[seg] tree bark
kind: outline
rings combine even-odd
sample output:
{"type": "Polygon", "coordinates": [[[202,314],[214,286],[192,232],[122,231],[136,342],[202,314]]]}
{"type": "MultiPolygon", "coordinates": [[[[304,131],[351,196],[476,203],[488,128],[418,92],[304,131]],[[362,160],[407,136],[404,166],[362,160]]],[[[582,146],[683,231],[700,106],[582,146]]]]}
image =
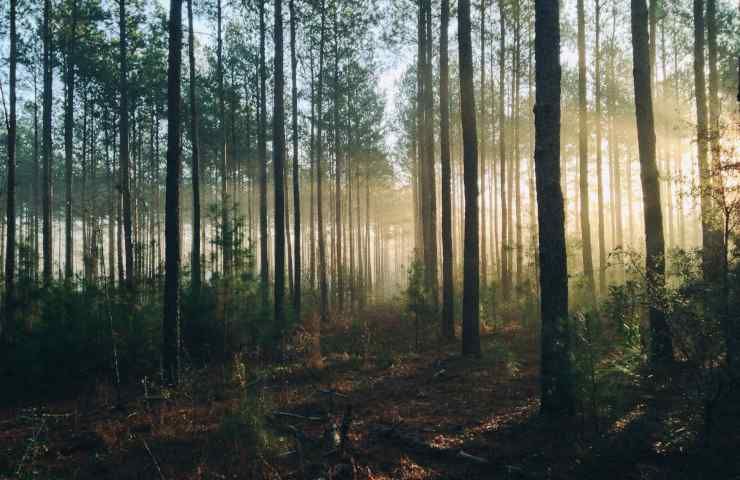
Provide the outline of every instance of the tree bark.
{"type": "Polygon", "coordinates": [[[181,80],[182,48],[182,0],[170,0],[168,71],[168,122],[167,157],[165,247],[165,277],[163,333],[163,367],[166,383],[177,384],[179,377],[180,329],[179,320],[179,299],[180,255],[181,251],[179,209],[180,205],[181,147],[181,80]]]}
{"type": "Polygon", "coordinates": [[[293,307],[295,318],[301,319],[301,237],[300,182],[300,176],[298,142],[298,102],[297,79],[296,36],[296,13],[294,0],[289,0],[290,18],[290,44],[291,66],[291,99],[292,121],[292,175],[293,189],[294,243],[294,256],[293,307]]]}
{"type": "Polygon", "coordinates": [[[6,230],[5,257],[5,297],[4,307],[5,311],[4,320],[0,322],[0,339],[14,326],[15,281],[16,237],[16,208],[15,204],[16,172],[16,78],[17,56],[17,30],[16,26],[17,8],[17,0],[10,0],[10,47],[9,70],[9,117],[7,121],[7,152],[8,156],[6,174],[7,179],[6,208],[6,220],[7,226],[6,230]]]}
{"type": "Polygon", "coordinates": [[[505,10],[504,2],[499,2],[500,10],[500,26],[499,83],[500,87],[499,102],[499,130],[500,134],[499,143],[500,181],[501,215],[501,253],[500,257],[501,265],[501,287],[502,299],[505,301],[509,300],[511,288],[511,275],[509,267],[509,258],[508,227],[507,222],[509,205],[506,195],[506,144],[505,133],[506,121],[505,98],[505,65],[506,61],[505,48],[506,43],[505,10]]]}
{"type": "Polygon", "coordinates": [[[583,268],[586,284],[586,298],[593,299],[595,292],[591,240],[588,177],[588,145],[586,79],[587,75],[586,65],[585,28],[585,15],[584,0],[577,0],[578,30],[577,34],[579,74],[578,87],[579,109],[579,178],[581,231],[583,268]]]}
{"type": "Polygon", "coordinates": [[[52,280],[53,273],[52,258],[52,217],[51,212],[52,192],[51,188],[52,184],[52,97],[52,74],[51,53],[52,46],[51,17],[51,0],[44,0],[43,27],[43,117],[43,140],[42,153],[43,157],[42,174],[42,203],[43,217],[42,226],[43,248],[43,278],[45,286],[49,286],[52,280]]]}
{"type": "Polygon", "coordinates": [[[266,78],[265,41],[266,32],[264,0],[258,0],[259,4],[260,27],[259,75],[259,122],[258,145],[259,179],[260,241],[260,275],[263,306],[267,306],[268,298],[269,267],[268,258],[268,229],[267,206],[267,163],[266,140],[267,130],[266,117],[266,78]]]}
{"type": "Polygon", "coordinates": [[[716,276],[719,269],[716,260],[716,256],[712,251],[714,231],[712,209],[710,168],[708,161],[708,141],[709,135],[707,121],[707,110],[704,49],[705,41],[705,31],[704,0],[693,0],[694,26],[694,75],[697,121],[697,154],[700,183],[701,232],[703,247],[702,257],[704,278],[708,281],[716,280],[716,276]]]}
{"type": "Polygon", "coordinates": [[[432,67],[432,29],[431,0],[422,0],[419,4],[421,18],[419,35],[421,60],[420,81],[420,89],[417,108],[421,109],[422,126],[419,141],[422,146],[420,159],[421,179],[421,212],[425,287],[429,291],[435,310],[438,303],[437,256],[436,199],[436,188],[434,158],[434,147],[432,67]]]}
{"type": "Polygon", "coordinates": [[[228,150],[226,128],[225,97],[224,85],[223,52],[222,25],[222,0],[217,0],[217,77],[219,120],[220,151],[221,185],[220,189],[221,211],[221,239],[223,247],[223,269],[224,277],[228,278],[231,274],[232,266],[233,237],[230,222],[228,201],[228,150]]]}
{"type": "Polygon", "coordinates": [[[443,266],[442,319],[441,332],[442,338],[449,339],[454,338],[454,296],[452,226],[451,179],[450,136],[450,126],[448,45],[449,5],[449,0],[442,0],[441,7],[440,56],[440,138],[441,150],[440,154],[441,164],[442,198],[442,256],[443,266]]]}
{"type": "Polygon", "coordinates": [[[461,115],[462,123],[465,195],[465,225],[463,305],[463,332],[462,351],[464,355],[480,356],[479,315],[479,223],[478,200],[478,164],[476,113],[473,83],[473,68],[470,13],[470,0],[460,0],[458,6],[458,32],[460,75],[461,115]]]}
{"type": "Polygon", "coordinates": [[[606,293],[606,271],[607,265],[606,258],[604,204],[603,168],[602,147],[602,105],[601,82],[601,52],[600,47],[601,23],[601,0],[595,0],[595,20],[596,24],[595,47],[595,114],[596,138],[597,193],[598,219],[599,263],[599,275],[598,292],[602,295],[606,293]]]}
{"type": "Polygon", "coordinates": [[[487,232],[486,221],[486,215],[488,208],[486,204],[486,173],[485,171],[486,159],[488,153],[486,129],[487,108],[486,95],[487,90],[486,85],[486,53],[485,48],[486,44],[485,40],[486,32],[486,0],[480,2],[480,46],[481,52],[480,75],[480,101],[479,105],[480,115],[477,124],[481,126],[482,133],[479,138],[480,143],[479,147],[480,159],[478,163],[479,169],[480,195],[480,238],[481,242],[480,249],[480,258],[481,268],[480,277],[483,284],[486,285],[488,280],[487,232]]]}
{"type": "Polygon", "coordinates": [[[516,206],[515,215],[515,241],[516,251],[515,255],[516,275],[517,285],[521,285],[523,278],[523,259],[522,226],[521,177],[520,125],[520,94],[521,72],[521,43],[520,39],[521,33],[520,6],[518,2],[514,4],[515,24],[515,29],[514,33],[515,43],[513,67],[514,69],[514,91],[512,96],[514,104],[513,110],[514,130],[514,153],[513,157],[514,175],[514,197],[516,206]]]}
{"type": "Polygon", "coordinates": [[[65,182],[65,279],[68,283],[73,279],[74,271],[73,236],[72,195],[73,155],[74,103],[75,81],[75,67],[76,57],[75,53],[78,4],[73,0],[71,14],[68,20],[70,24],[66,39],[65,78],[64,130],[65,152],[65,172],[64,176],[65,182]]]}
{"type": "Polygon", "coordinates": [[[274,0],[274,46],[275,50],[274,63],[273,140],[274,210],[274,223],[275,227],[274,246],[275,263],[274,290],[274,308],[275,322],[280,342],[282,345],[282,337],[285,326],[285,308],[284,304],[285,288],[285,194],[284,187],[285,133],[283,47],[283,33],[282,0],[274,0]]]}
{"type": "Polygon", "coordinates": [[[317,207],[318,252],[320,302],[320,322],[325,324],[328,320],[328,289],[324,225],[323,218],[323,173],[322,169],[323,151],[323,120],[322,116],[323,104],[324,51],[325,41],[325,19],[326,15],[325,0],[321,0],[321,27],[319,53],[319,66],[317,91],[317,129],[316,140],[317,144],[316,167],[317,207]]]}
{"type": "Polygon", "coordinates": [[[200,198],[200,146],[196,89],[196,68],[195,59],[193,14],[192,5],[193,0],[187,0],[188,30],[189,83],[190,121],[192,152],[191,174],[192,178],[192,230],[191,275],[191,287],[195,298],[199,299],[201,282],[201,243],[200,239],[201,225],[200,198]]]}
{"type": "MultiPolygon", "coordinates": [[[[646,252],[646,270],[648,285],[660,292],[665,280],[664,237],[659,185],[659,179],[656,161],[655,133],[652,94],[647,22],[647,7],[644,0],[631,0],[631,20],[633,55],[635,100],[639,153],[643,194],[646,252]]],[[[664,312],[654,305],[649,307],[649,318],[651,334],[651,357],[654,362],[667,362],[672,360],[672,341],[664,312]]]]}
{"type": "Polygon", "coordinates": [[[548,0],[535,0],[535,69],[536,83],[535,106],[535,161],[538,208],[541,303],[542,330],[541,337],[541,412],[546,415],[573,414],[575,409],[574,391],[570,371],[570,337],[567,326],[568,312],[568,280],[566,256],[564,203],[560,183],[560,166],[561,70],[559,57],[560,49],[559,3],[548,0]]]}
{"type": "Polygon", "coordinates": [[[119,21],[120,43],[119,47],[120,63],[120,110],[119,114],[120,130],[120,164],[121,168],[120,177],[122,196],[123,221],[125,256],[125,281],[127,289],[131,291],[134,289],[134,258],[132,234],[132,206],[130,184],[129,133],[128,78],[128,69],[126,23],[126,0],[119,0],[119,21]]]}

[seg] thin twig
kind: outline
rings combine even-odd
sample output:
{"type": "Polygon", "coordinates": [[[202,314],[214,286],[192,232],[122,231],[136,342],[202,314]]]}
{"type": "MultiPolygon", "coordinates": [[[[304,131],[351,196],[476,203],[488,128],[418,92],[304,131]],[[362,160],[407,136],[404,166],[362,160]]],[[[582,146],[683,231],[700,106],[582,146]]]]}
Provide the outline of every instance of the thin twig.
{"type": "Polygon", "coordinates": [[[166,480],[165,476],[164,476],[162,471],[157,460],[146,441],[142,436],[141,438],[142,442],[150,456],[159,474],[161,480],[166,480]]]}

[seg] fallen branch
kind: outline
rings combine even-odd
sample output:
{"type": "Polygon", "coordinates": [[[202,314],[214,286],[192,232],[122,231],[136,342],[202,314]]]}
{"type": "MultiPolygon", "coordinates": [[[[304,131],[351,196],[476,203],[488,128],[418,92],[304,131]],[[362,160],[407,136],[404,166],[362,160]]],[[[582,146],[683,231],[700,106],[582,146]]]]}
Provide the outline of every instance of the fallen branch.
{"type": "Polygon", "coordinates": [[[463,450],[459,450],[458,457],[462,459],[469,460],[479,464],[488,464],[489,462],[488,460],[482,457],[472,455],[467,453],[463,450]]]}
{"type": "Polygon", "coordinates": [[[292,418],[309,421],[324,421],[325,418],[313,416],[306,416],[289,412],[283,412],[279,411],[273,413],[274,416],[278,416],[292,418]]]}
{"type": "Polygon", "coordinates": [[[318,392],[324,395],[336,396],[337,397],[344,398],[348,398],[350,397],[346,394],[342,393],[332,389],[318,389],[318,392]]]}
{"type": "Polygon", "coordinates": [[[383,437],[418,453],[426,455],[444,457],[450,460],[472,462],[481,465],[485,465],[490,463],[488,459],[470,454],[460,449],[439,447],[431,445],[422,439],[419,435],[402,431],[395,426],[377,426],[374,430],[376,435],[383,437]]]}
{"type": "Polygon", "coordinates": [[[145,448],[149,454],[159,474],[161,480],[166,480],[165,476],[164,476],[162,471],[157,460],[146,441],[142,436],[141,438],[142,442],[145,448]]]}

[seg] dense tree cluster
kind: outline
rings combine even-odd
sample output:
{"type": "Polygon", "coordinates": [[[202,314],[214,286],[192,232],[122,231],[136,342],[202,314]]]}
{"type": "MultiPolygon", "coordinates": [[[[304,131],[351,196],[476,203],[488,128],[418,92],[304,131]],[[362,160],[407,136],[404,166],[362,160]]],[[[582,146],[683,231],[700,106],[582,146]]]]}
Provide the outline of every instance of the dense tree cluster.
{"type": "MultiPolygon", "coordinates": [[[[178,382],[181,349],[206,349],[222,359],[247,343],[276,361],[286,356],[290,338],[299,326],[312,337],[312,358],[321,360],[321,328],[341,323],[366,305],[391,300],[401,287],[418,288],[441,338],[453,340],[460,317],[463,355],[481,355],[480,328],[522,318],[528,304],[540,304],[533,317],[541,321],[542,411],[568,414],[576,408],[570,373],[569,310],[596,307],[614,288],[634,280],[622,260],[632,252],[644,256],[645,285],[659,296],[675,282],[669,260],[673,252],[701,248],[703,279],[720,294],[703,306],[720,311],[727,363],[737,362],[737,312],[730,306],[738,219],[737,176],[738,120],[732,99],[737,89],[738,13],[732,2],[717,0],[632,0],[628,12],[613,2],[488,1],[376,0],[171,0],[169,6],[140,0],[11,0],[2,7],[3,93],[2,197],[7,212],[0,224],[3,276],[2,336],[13,344],[33,334],[38,305],[57,288],[71,294],[99,294],[90,318],[107,310],[109,335],[115,340],[111,303],[121,307],[119,320],[136,318],[147,305],[163,309],[163,323],[157,328],[165,382],[178,382]],[[379,88],[397,75],[394,95],[379,88]]],[[[647,304],[651,360],[667,364],[675,357],[669,313],[658,301],[647,304]]]]}

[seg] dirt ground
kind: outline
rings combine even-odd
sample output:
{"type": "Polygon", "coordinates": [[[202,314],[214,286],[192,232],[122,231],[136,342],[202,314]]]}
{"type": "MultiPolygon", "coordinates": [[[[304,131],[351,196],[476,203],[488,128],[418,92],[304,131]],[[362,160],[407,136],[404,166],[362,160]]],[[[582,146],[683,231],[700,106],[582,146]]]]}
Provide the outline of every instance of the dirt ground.
{"type": "Polygon", "coordinates": [[[279,367],[250,368],[246,360],[238,368],[211,368],[186,372],[184,385],[174,392],[143,385],[128,387],[119,403],[112,388],[101,386],[79,398],[32,408],[0,411],[0,478],[83,479],[224,479],[228,478],[331,479],[740,479],[738,413],[719,413],[717,427],[707,443],[698,433],[696,406],[685,394],[683,381],[648,381],[628,393],[623,407],[597,422],[583,415],[553,423],[538,417],[538,342],[536,337],[512,326],[487,333],[483,338],[484,354],[479,360],[460,357],[457,344],[424,346],[421,353],[404,353],[364,359],[342,353],[329,355],[323,369],[309,369],[294,363],[279,367]]]}

